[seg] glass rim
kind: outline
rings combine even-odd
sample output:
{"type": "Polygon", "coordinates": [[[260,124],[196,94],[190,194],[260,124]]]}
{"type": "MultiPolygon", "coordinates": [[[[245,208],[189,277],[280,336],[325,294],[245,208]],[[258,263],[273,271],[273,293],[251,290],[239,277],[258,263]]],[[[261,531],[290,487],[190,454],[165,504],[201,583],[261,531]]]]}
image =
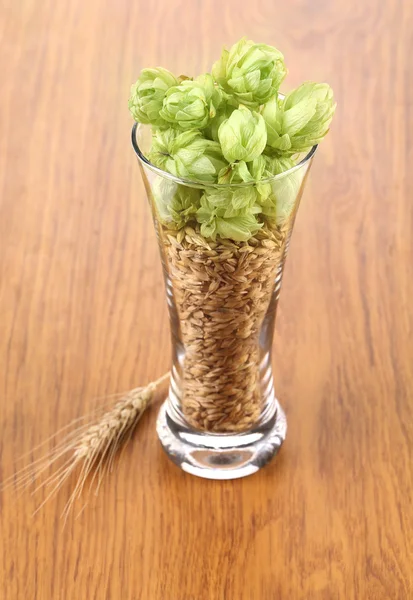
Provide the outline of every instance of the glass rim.
{"type": "Polygon", "coordinates": [[[257,181],[248,182],[226,183],[205,182],[178,177],[152,164],[143,153],[137,141],[136,136],[139,129],[151,126],[135,122],[132,128],[131,137],[132,145],[135,153],[139,161],[144,165],[157,174],[176,183],[192,187],[207,187],[223,189],[224,188],[245,187],[266,184],[280,180],[305,166],[313,157],[318,147],[318,144],[314,145],[302,159],[301,161],[289,169],[271,177],[257,181]]]}

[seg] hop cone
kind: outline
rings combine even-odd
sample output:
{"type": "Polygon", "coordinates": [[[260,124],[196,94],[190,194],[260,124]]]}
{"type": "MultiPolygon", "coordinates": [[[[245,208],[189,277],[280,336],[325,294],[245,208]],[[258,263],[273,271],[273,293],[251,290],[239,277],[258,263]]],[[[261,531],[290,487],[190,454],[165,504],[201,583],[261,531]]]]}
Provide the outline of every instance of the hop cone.
{"type": "Polygon", "coordinates": [[[226,92],[235,98],[241,104],[256,109],[278,93],[279,87],[287,72],[282,54],[276,48],[263,44],[256,44],[243,38],[228,51],[224,49],[220,59],[214,65],[212,71],[213,76],[226,92]]]}
{"type": "Polygon", "coordinates": [[[215,85],[212,77],[209,73],[198,77],[195,81],[189,80],[183,81],[179,86],[175,86],[169,89],[163,101],[163,107],[160,113],[161,118],[171,124],[179,127],[184,130],[191,129],[204,129],[208,124],[210,120],[214,118],[222,97],[221,91],[215,85]]]}
{"type": "Polygon", "coordinates": [[[274,98],[265,105],[262,112],[267,129],[268,146],[273,150],[290,155],[306,151],[314,145],[319,143],[327,133],[336,107],[331,88],[326,84],[320,84],[308,82],[303,84],[293,91],[281,102],[274,98]]]}
{"type": "Polygon", "coordinates": [[[217,189],[206,190],[204,194],[201,198],[201,205],[197,212],[197,219],[201,226],[201,233],[204,237],[215,239],[218,234],[222,238],[232,239],[236,241],[246,241],[252,237],[263,225],[257,221],[256,215],[261,212],[261,208],[256,205],[256,191],[253,186],[229,188],[223,190],[217,189]]]}
{"type": "Polygon", "coordinates": [[[258,113],[252,111],[245,107],[241,107],[231,114],[229,118],[222,122],[218,131],[218,135],[224,157],[228,162],[243,161],[248,162],[252,161],[262,153],[266,145],[267,137],[265,122],[262,116],[258,113]]]}
{"type": "Polygon", "coordinates": [[[159,131],[154,135],[149,160],[158,167],[178,177],[200,182],[213,182],[217,180],[218,172],[227,164],[222,155],[220,145],[216,142],[203,138],[198,131],[181,131],[171,128],[167,130],[159,131]]]}
{"type": "Polygon", "coordinates": [[[136,83],[132,85],[129,101],[129,109],[134,119],[140,123],[149,124],[156,126],[165,126],[165,122],[159,114],[162,108],[165,95],[169,88],[178,85],[179,81],[174,75],[165,69],[159,67],[151,69],[143,69],[136,83]]]}

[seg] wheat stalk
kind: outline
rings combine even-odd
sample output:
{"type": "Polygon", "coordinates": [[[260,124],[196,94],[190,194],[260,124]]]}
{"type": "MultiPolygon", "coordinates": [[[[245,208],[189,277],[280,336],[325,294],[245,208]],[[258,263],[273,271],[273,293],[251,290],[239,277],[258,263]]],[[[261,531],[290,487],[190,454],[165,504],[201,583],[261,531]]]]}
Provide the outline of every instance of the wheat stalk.
{"type": "Polygon", "coordinates": [[[13,485],[15,489],[25,489],[59,461],[64,460],[62,465],[34,489],[33,494],[42,488],[48,490],[48,494],[36,511],[37,512],[57,493],[64,483],[76,469],[80,469],[75,486],[65,506],[62,516],[66,520],[75,502],[81,495],[89,475],[93,472],[89,490],[96,481],[96,495],[108,470],[112,470],[114,460],[119,451],[130,439],[142,415],[153,399],[156,389],[170,376],[169,372],[144,387],[138,387],[123,395],[111,409],[101,407],[91,415],[77,419],[42,444],[38,448],[76,424],[75,428],[70,432],[45,456],[35,461],[4,481],[0,487],[1,491],[13,485]]]}

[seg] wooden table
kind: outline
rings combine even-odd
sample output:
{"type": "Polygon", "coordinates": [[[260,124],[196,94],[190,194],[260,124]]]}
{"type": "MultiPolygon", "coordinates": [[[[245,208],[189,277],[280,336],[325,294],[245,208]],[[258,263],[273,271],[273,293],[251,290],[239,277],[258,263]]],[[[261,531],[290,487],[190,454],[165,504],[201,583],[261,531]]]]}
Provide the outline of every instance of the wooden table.
{"type": "Polygon", "coordinates": [[[203,481],[180,472],[162,453],[155,434],[156,406],[149,411],[113,473],[77,518],[73,512],[64,530],[59,518],[74,481],[32,518],[45,494],[16,496],[10,489],[1,496],[0,597],[4,600],[336,600],[407,600],[413,598],[412,446],[413,442],[413,163],[412,144],[413,122],[413,9],[410,1],[258,2],[258,9],[236,0],[146,2],[125,0],[11,1],[1,7],[0,177],[0,381],[2,477],[7,477],[33,457],[31,449],[64,425],[97,406],[94,398],[127,390],[161,375],[169,366],[169,330],[158,251],[138,167],[129,142],[131,120],[127,108],[129,86],[143,66],[163,65],[177,73],[195,74],[209,69],[224,43],[231,44],[243,35],[281,47],[290,70],[285,90],[307,79],[329,81],[335,90],[339,106],[332,131],[318,153],[298,217],[281,298],[274,353],[278,394],[287,412],[290,432],[280,455],[268,468],[248,479],[224,482],[203,481]],[[16,459],[28,451],[25,463],[16,459]]]}

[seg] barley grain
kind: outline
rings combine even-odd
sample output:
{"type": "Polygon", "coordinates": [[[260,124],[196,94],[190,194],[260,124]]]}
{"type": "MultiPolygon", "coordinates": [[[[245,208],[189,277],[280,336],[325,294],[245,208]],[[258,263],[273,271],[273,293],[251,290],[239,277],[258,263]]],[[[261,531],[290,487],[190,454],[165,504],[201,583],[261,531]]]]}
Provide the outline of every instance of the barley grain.
{"type": "Polygon", "coordinates": [[[180,334],[185,350],[182,387],[181,407],[186,420],[195,428],[216,432],[244,431],[251,428],[258,419],[262,409],[262,402],[259,381],[260,350],[259,343],[259,332],[273,293],[276,270],[283,256],[286,232],[265,227],[247,242],[236,243],[229,240],[206,241],[200,234],[198,228],[185,227],[184,233],[167,231],[163,236],[169,276],[172,282],[176,306],[180,319],[180,334]]]}

